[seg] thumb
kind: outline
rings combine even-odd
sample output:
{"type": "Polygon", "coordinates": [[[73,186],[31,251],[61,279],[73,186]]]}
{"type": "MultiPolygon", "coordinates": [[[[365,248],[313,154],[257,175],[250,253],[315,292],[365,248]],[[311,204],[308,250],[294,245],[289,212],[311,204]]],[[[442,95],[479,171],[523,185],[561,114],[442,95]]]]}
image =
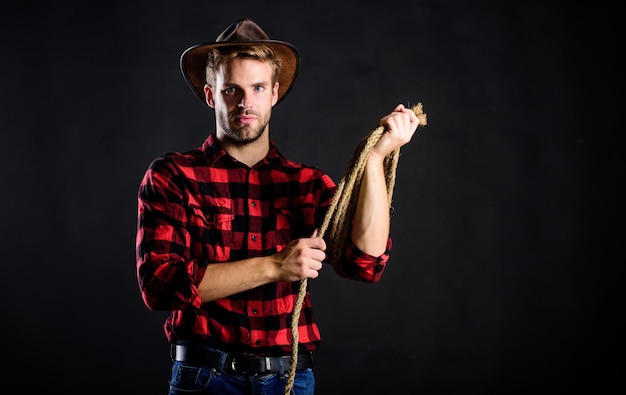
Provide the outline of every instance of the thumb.
{"type": "Polygon", "coordinates": [[[397,105],[393,111],[401,112],[401,111],[405,109],[405,106],[401,103],[397,105]]]}

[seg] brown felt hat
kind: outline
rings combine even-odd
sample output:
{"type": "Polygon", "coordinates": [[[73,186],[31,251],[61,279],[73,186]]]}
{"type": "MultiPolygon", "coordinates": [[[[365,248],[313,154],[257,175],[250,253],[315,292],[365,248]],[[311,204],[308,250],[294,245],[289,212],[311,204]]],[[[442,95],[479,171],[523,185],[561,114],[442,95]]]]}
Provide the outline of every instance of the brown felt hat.
{"type": "Polygon", "coordinates": [[[263,44],[269,47],[277,57],[281,59],[282,65],[281,71],[278,77],[279,87],[278,103],[285,97],[292,87],[298,71],[300,59],[298,51],[293,45],[283,41],[271,40],[265,32],[254,22],[248,19],[241,19],[228,27],[216,38],[215,42],[195,45],[184,51],[180,59],[180,65],[183,76],[199,99],[206,105],[204,90],[206,82],[206,66],[207,56],[210,49],[229,46],[234,44],[238,45],[253,44],[263,44]]]}

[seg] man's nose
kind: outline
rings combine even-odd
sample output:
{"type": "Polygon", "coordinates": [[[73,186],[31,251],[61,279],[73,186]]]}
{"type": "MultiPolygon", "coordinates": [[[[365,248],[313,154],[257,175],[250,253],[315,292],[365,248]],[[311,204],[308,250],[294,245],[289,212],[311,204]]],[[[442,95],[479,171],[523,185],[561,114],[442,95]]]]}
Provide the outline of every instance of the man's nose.
{"type": "Polygon", "coordinates": [[[243,108],[245,108],[244,109],[249,107],[249,101],[247,98],[246,92],[241,95],[241,99],[238,104],[238,107],[243,108]]]}

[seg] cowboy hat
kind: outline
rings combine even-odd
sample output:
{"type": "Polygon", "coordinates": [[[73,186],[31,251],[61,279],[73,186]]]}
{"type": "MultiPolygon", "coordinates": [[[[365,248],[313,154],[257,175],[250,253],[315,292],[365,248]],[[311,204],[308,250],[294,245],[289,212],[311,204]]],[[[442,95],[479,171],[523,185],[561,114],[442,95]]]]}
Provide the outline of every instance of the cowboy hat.
{"type": "Polygon", "coordinates": [[[241,19],[228,27],[216,38],[215,42],[195,45],[184,51],[180,59],[180,68],[185,79],[200,100],[206,105],[204,89],[206,82],[206,66],[208,50],[231,45],[262,44],[270,48],[277,57],[281,59],[282,67],[278,79],[279,85],[278,104],[287,94],[293,85],[299,66],[300,57],[297,49],[291,44],[281,41],[271,40],[265,32],[254,22],[248,19],[241,19]]]}

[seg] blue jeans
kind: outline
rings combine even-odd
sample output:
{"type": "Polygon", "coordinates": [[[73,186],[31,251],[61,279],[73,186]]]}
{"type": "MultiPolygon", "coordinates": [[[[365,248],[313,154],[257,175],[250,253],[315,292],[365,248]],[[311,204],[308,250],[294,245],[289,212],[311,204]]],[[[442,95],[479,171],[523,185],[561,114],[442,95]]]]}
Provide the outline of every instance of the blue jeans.
{"type": "MultiPolygon", "coordinates": [[[[287,382],[290,367],[286,366],[283,372],[259,374],[245,374],[235,373],[224,369],[225,355],[221,360],[219,366],[215,368],[178,361],[173,361],[169,391],[169,395],[187,395],[191,394],[204,395],[283,395],[287,382]]],[[[297,370],[291,391],[291,395],[313,395],[315,380],[312,368],[297,370]]]]}

